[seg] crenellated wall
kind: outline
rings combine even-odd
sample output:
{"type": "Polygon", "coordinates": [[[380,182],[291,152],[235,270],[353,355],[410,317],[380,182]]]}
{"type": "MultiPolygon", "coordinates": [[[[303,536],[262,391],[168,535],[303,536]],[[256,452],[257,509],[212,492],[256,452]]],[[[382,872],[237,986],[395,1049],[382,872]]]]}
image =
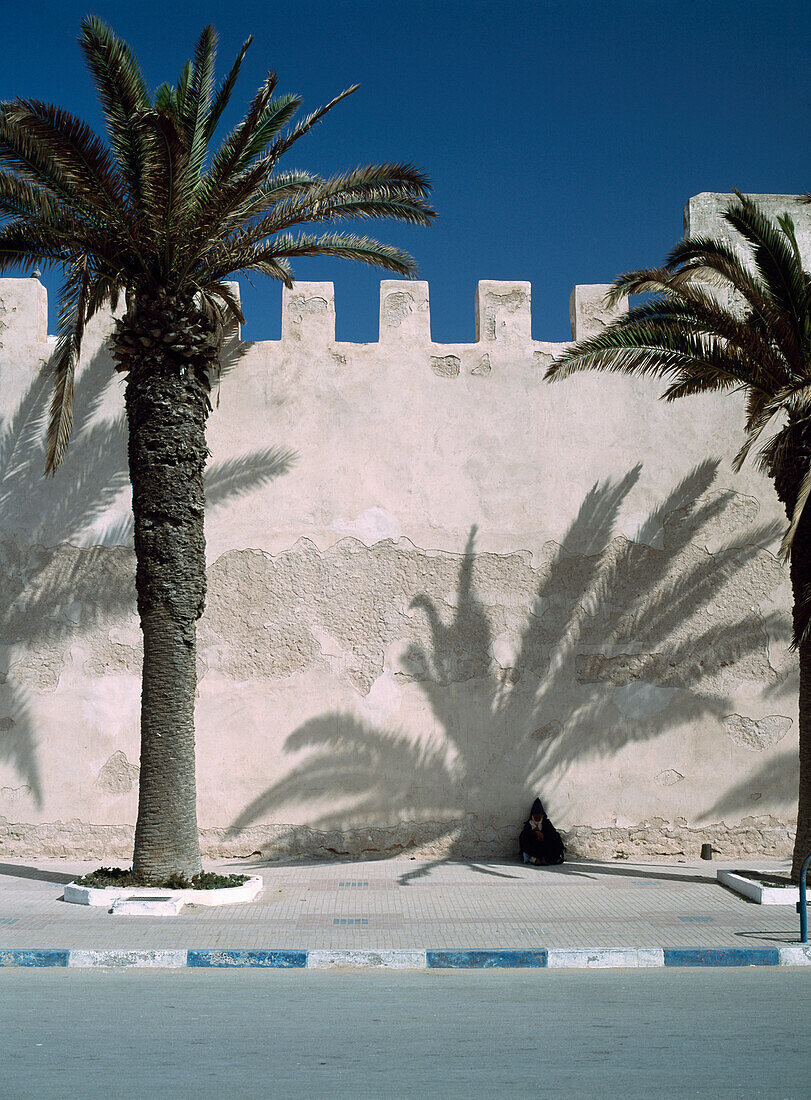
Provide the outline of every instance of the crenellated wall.
{"type": "MultiPolygon", "coordinates": [[[[587,375],[551,386],[543,370],[564,345],[531,340],[529,283],[480,282],[475,300],[476,342],[433,344],[427,283],[389,280],[380,284],[380,340],[366,345],[336,341],[333,285],[301,282],[282,296],[282,339],[248,344],[239,362],[227,363],[209,422],[208,607],[199,627],[198,774],[200,824],[208,854],[379,855],[405,851],[476,857],[510,852],[529,803],[538,792],[573,850],[594,855],[696,853],[703,839],[724,852],[788,852],[796,803],[796,675],[788,647],[790,592],[775,551],[783,518],[770,485],[753,468],[734,475],[729,462],[740,444],[741,404],[735,397],[697,398],[666,406],[649,380],[587,375]]],[[[43,418],[48,395],[45,291],[36,279],[5,280],[0,283],[0,846],[6,854],[80,854],[123,859],[131,843],[137,795],[140,634],[135,608],[122,391],[105,346],[109,317],[90,327],[77,384],[75,440],[56,478],[44,480],[43,418]]],[[[575,339],[606,324],[602,286],[578,286],[569,303],[575,339]]],[[[697,196],[694,220],[718,197],[697,196]]]]}

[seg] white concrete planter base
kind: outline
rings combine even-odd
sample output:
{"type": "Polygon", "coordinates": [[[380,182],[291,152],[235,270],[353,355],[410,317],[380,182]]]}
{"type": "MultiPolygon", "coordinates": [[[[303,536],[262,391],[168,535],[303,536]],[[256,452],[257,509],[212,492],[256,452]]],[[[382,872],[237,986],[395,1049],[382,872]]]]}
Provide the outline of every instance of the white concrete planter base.
{"type": "MultiPolygon", "coordinates": [[[[768,905],[796,905],[799,901],[799,886],[779,887],[764,886],[755,879],[751,879],[731,871],[718,869],[717,874],[717,880],[736,892],[759,904],[768,905]]],[[[755,869],[758,874],[768,874],[769,872],[755,869]]]]}
{"type": "Polygon", "coordinates": [[[168,891],[158,887],[117,887],[95,888],[69,883],[64,886],[64,900],[71,903],[91,906],[104,907],[113,912],[131,915],[176,915],[185,904],[211,906],[248,902],[254,900],[264,887],[261,876],[253,875],[245,882],[237,886],[206,890],[186,889],[168,891]]]}

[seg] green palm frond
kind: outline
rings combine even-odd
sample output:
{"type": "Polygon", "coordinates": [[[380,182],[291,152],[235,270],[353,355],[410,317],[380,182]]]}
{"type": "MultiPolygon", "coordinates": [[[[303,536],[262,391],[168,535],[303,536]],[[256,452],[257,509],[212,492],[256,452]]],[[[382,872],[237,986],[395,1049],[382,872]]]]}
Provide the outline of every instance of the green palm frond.
{"type": "Polygon", "coordinates": [[[24,131],[29,141],[38,143],[60,168],[62,176],[76,188],[80,188],[85,202],[90,202],[105,216],[117,223],[122,219],[122,191],[109,152],[102,142],[85,123],[61,108],[32,99],[19,99],[3,105],[7,120],[18,130],[24,131]]]}
{"type": "Polygon", "coordinates": [[[76,264],[63,285],[59,308],[59,331],[52,366],[54,385],[50,413],[45,473],[53,475],[63,460],[70,436],[73,420],[73,404],[75,369],[86,319],[91,277],[87,257],[83,257],[76,264]]]}
{"type": "Polygon", "coordinates": [[[272,171],[278,161],[293,145],[297,141],[308,132],[330,111],[338,104],[358,89],[360,85],[356,84],[344,90],[326,104],[312,112],[297,123],[289,133],[276,141],[266,154],[266,159],[268,163],[268,170],[272,171]]]}
{"type": "Polygon", "coordinates": [[[214,133],[222,115],[228,104],[239,74],[243,59],[252,42],[252,35],[243,44],[239,53],[228,74],[219,87],[213,98],[206,124],[206,142],[210,141],[214,133]]]}
{"type": "Polygon", "coordinates": [[[64,244],[57,236],[46,229],[30,224],[16,222],[0,227],[0,272],[5,272],[23,264],[36,267],[58,266],[67,267],[75,261],[77,253],[75,249],[64,244]]]}
{"type": "Polygon", "coordinates": [[[94,81],[106,123],[108,136],[121,173],[129,188],[135,207],[139,205],[140,183],[146,152],[139,130],[133,123],[138,114],[150,108],[149,97],[139,65],[128,45],[118,38],[110,28],[96,17],[91,16],[82,21],[79,42],[94,81]]]}
{"type": "Polygon", "coordinates": [[[796,330],[798,320],[808,308],[806,286],[802,266],[790,240],[751,200],[736,191],[738,202],[730,204],[724,214],[725,220],[743,236],[752,247],[757,267],[774,301],[784,312],[796,333],[799,347],[803,334],[796,330]]]}
{"type": "Polygon", "coordinates": [[[209,25],[203,31],[196,46],[188,95],[184,104],[182,116],[189,148],[189,172],[193,182],[199,179],[208,142],[207,124],[213,88],[217,38],[213,26],[209,25]]]}
{"type": "Polygon", "coordinates": [[[239,172],[238,166],[244,155],[245,149],[271,100],[277,81],[277,75],[271,72],[257,91],[244,118],[238,125],[223,141],[212,161],[211,166],[201,183],[204,193],[214,194],[223,182],[239,172]]]}
{"type": "Polygon", "coordinates": [[[223,278],[231,271],[252,269],[257,270],[256,263],[261,263],[304,256],[325,255],[359,261],[371,266],[389,270],[405,276],[413,276],[417,271],[412,257],[402,250],[369,238],[348,234],[333,233],[320,235],[302,234],[295,236],[288,234],[277,237],[266,247],[249,247],[240,252],[229,253],[220,267],[212,269],[214,277],[223,278]]]}

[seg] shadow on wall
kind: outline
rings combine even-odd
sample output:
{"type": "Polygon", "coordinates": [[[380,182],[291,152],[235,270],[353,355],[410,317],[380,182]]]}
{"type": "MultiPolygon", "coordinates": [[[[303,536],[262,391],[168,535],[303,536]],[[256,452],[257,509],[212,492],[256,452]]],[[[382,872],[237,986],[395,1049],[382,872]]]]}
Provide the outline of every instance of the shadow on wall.
{"type": "MultiPolygon", "coordinates": [[[[254,824],[278,820],[288,806],[318,802],[310,827],[330,834],[330,854],[364,854],[362,838],[380,825],[374,849],[379,856],[439,842],[447,858],[501,854],[514,847],[518,828],[537,792],[562,807],[565,794],[554,795],[574,761],[607,759],[630,743],[653,739],[669,728],[710,716],[718,722],[729,712],[732,683],[747,678],[764,685],[786,679],[787,671],[769,665],[769,638],[789,638],[788,616],[751,614],[751,605],[767,599],[783,578],[781,566],[764,548],[779,534],[776,525],[751,527],[758,503],[727,490],[711,490],[719,463],[709,460],[696,468],[650,513],[634,540],[613,536],[617,517],[641,470],[637,466],[618,482],[596,485],[587,495],[561,545],[547,544],[531,607],[520,630],[493,635],[502,602],[510,599],[508,570],[527,556],[496,557],[484,602],[475,582],[494,555],[475,555],[475,527],[459,564],[454,607],[423,592],[412,597],[411,609],[424,625],[425,644],[408,644],[393,674],[395,682],[419,685],[441,735],[419,741],[400,729],[385,729],[349,713],[325,714],[306,722],[286,739],[285,751],[305,758],[246,807],[229,828],[232,837],[254,824]],[[382,827],[397,825],[386,842],[382,827]],[[729,541],[736,530],[746,542],[729,541]]],[[[654,780],[664,787],[685,777],[664,772],[654,780]]],[[[722,805],[728,812],[744,792],[729,792],[722,805]]]]}
{"type": "MultiPolygon", "coordinates": [[[[104,348],[92,356],[76,378],[73,440],[65,461],[54,478],[45,478],[44,426],[51,393],[50,365],[44,361],[13,415],[0,425],[0,763],[10,764],[20,784],[0,787],[0,815],[14,814],[16,802],[42,807],[45,795],[38,752],[45,733],[36,728],[31,696],[55,691],[72,643],[81,637],[90,650],[82,670],[93,676],[125,670],[140,675],[140,634],[136,625],[133,645],[110,641],[110,632],[135,616],[135,572],[123,402],[112,418],[103,416],[110,385],[124,389],[104,348]]],[[[207,505],[215,507],[267,483],[289,470],[296,456],[284,448],[269,448],[212,465],[206,472],[207,505]]]]}

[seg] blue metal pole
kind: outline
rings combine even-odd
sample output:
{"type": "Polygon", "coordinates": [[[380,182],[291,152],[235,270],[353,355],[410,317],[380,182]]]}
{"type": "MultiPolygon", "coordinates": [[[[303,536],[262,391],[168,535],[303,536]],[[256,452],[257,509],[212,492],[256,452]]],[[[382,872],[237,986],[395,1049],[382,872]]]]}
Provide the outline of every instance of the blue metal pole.
{"type": "Polygon", "coordinates": [[[805,860],[802,866],[801,871],[799,885],[799,900],[797,904],[797,910],[800,916],[800,942],[804,944],[808,942],[807,913],[806,877],[809,866],[811,863],[811,853],[805,860]]]}

